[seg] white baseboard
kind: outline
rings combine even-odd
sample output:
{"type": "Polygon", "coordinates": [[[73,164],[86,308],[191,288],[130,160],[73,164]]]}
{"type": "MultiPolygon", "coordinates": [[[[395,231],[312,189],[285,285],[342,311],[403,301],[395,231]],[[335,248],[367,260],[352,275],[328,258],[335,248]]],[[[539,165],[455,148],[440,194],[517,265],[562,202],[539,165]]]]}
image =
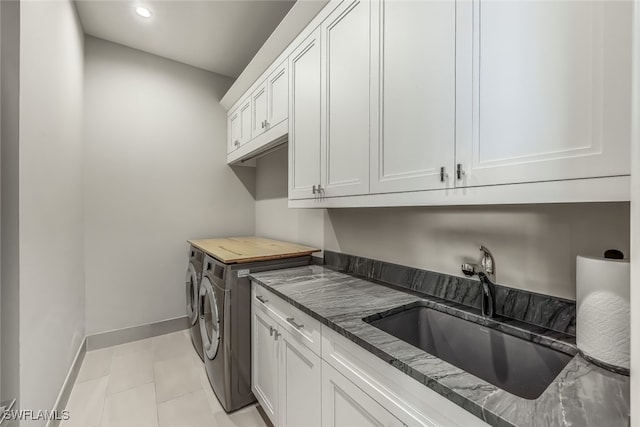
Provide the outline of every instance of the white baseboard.
{"type": "MultiPolygon", "coordinates": [[[[61,411],[66,408],[70,395],[74,385],[87,350],[87,336],[82,341],[72,363],[53,408],[54,411],[61,411]]],[[[60,420],[49,420],[46,425],[46,427],[56,427],[60,424],[60,420]]]]}
{"type": "MultiPolygon", "coordinates": [[[[186,316],[175,318],[149,324],[141,325],[85,336],[77,352],[54,405],[53,410],[59,412],[65,409],[86,353],[89,351],[125,343],[187,329],[190,325],[186,316]]],[[[60,420],[49,420],[45,427],[56,427],[60,424],[60,420]]]]}
{"type": "Polygon", "coordinates": [[[182,330],[190,328],[189,322],[186,316],[179,317],[162,321],[115,330],[89,335],[86,337],[87,343],[87,351],[94,350],[152,337],[182,330]]]}

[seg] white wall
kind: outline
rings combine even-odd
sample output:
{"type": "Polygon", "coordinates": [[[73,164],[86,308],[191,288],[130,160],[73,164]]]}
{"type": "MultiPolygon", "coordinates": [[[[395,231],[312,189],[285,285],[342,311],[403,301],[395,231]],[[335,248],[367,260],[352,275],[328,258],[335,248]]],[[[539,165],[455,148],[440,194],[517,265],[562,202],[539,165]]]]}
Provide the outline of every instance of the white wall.
{"type": "Polygon", "coordinates": [[[480,261],[479,245],[483,244],[491,250],[496,260],[498,282],[507,286],[575,300],[575,258],[577,254],[601,256],[606,249],[617,248],[629,255],[629,203],[612,203],[607,204],[524,205],[504,206],[349,209],[330,209],[328,224],[325,228],[325,249],[343,252],[460,276],[460,264],[467,261],[480,261]]]}
{"type": "MultiPolygon", "coordinates": [[[[84,285],[83,173],[82,166],[83,34],[73,3],[69,0],[52,2],[21,2],[20,25],[20,119],[19,159],[20,331],[20,399],[22,408],[37,409],[52,408],[71,364],[84,336],[85,295],[84,285]]],[[[45,425],[43,420],[28,425],[45,425]]]]}
{"type": "Polygon", "coordinates": [[[231,169],[226,164],[226,113],[219,104],[219,100],[232,82],[229,78],[88,36],[85,43],[85,85],[86,185],[85,189],[87,330],[90,334],[185,316],[184,277],[188,250],[187,239],[235,235],[251,235],[254,231],[254,171],[246,168],[231,169]],[[247,190],[240,177],[249,183],[247,190]]]}
{"type": "Polygon", "coordinates": [[[18,174],[19,128],[20,18],[20,2],[1,1],[0,48],[0,106],[2,123],[0,136],[1,148],[0,158],[1,208],[1,261],[2,265],[1,274],[0,294],[1,307],[0,334],[1,366],[0,401],[19,397],[19,267],[18,174]]]}
{"type": "Polygon", "coordinates": [[[266,156],[257,159],[256,174],[255,231],[258,236],[294,242],[320,248],[323,248],[324,240],[324,217],[327,212],[323,209],[287,209],[287,194],[288,190],[287,177],[287,146],[284,147],[266,156]]]}
{"type": "MultiPolygon", "coordinates": [[[[1,399],[2,369],[1,370],[2,362],[1,364],[2,356],[2,340],[1,336],[2,326],[2,313],[1,306],[2,308],[1,287],[1,279],[2,275],[1,262],[1,243],[0,246],[0,399],[1,399]]],[[[2,8],[0,5],[0,50],[1,52],[2,38],[2,24],[1,26],[2,18],[2,8]]],[[[2,98],[1,94],[2,70],[2,56],[0,52],[0,98],[2,98]]],[[[2,103],[0,100],[0,134],[2,127],[2,103]]],[[[2,240],[1,213],[0,214],[0,243],[2,240]]],[[[1,162],[1,147],[0,149],[0,164],[1,162]]],[[[1,135],[0,137],[0,148],[1,146],[1,135]]],[[[1,187],[1,177],[0,179],[0,189],[1,187]]],[[[1,199],[1,190],[0,192],[0,201],[1,199]]],[[[1,200],[0,205],[1,207],[1,200]]]]}
{"type": "Polygon", "coordinates": [[[631,337],[631,398],[632,426],[640,427],[640,0],[634,0],[634,12],[633,69],[632,73],[634,77],[632,89],[632,153],[631,166],[632,170],[631,231],[631,247],[632,251],[631,266],[631,337]]]}

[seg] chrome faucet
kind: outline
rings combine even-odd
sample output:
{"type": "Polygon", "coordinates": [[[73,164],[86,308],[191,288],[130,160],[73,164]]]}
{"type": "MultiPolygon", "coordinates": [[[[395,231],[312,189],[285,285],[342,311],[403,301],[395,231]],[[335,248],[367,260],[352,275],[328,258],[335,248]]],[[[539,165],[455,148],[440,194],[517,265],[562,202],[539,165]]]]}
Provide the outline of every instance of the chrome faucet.
{"type": "Polygon", "coordinates": [[[480,250],[483,255],[480,264],[472,264],[466,263],[461,266],[462,271],[465,276],[469,277],[477,275],[481,282],[482,296],[482,314],[486,317],[493,317],[495,314],[495,285],[494,283],[496,275],[496,267],[494,258],[490,251],[485,247],[481,245],[480,250]]]}

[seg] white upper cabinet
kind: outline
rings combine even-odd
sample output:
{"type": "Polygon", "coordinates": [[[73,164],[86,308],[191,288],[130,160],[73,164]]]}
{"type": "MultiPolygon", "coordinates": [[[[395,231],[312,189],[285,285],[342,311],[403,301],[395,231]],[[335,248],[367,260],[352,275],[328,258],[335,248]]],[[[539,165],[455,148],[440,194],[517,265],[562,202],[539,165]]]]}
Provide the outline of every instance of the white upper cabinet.
{"type": "Polygon", "coordinates": [[[452,1],[426,1],[384,0],[374,5],[373,16],[374,26],[381,29],[379,35],[371,43],[380,45],[379,76],[379,124],[378,137],[371,140],[371,193],[436,189],[453,186],[453,179],[455,124],[455,77],[456,3],[452,1]]]}
{"type": "Polygon", "coordinates": [[[286,60],[268,77],[267,82],[268,107],[267,118],[267,129],[277,125],[288,118],[289,87],[288,76],[288,63],[286,60]]]}
{"type": "Polygon", "coordinates": [[[228,116],[228,122],[227,126],[228,136],[228,143],[227,152],[230,152],[236,149],[240,144],[241,124],[240,115],[238,109],[228,116]]]}
{"type": "Polygon", "coordinates": [[[321,151],[320,136],[320,109],[321,82],[320,69],[320,30],[317,29],[295,49],[289,58],[290,87],[289,94],[289,199],[300,199],[313,198],[316,194],[315,190],[321,182],[320,156],[321,151]]]}
{"type": "Polygon", "coordinates": [[[351,0],[342,2],[321,25],[322,39],[322,95],[321,99],[322,135],[321,140],[323,144],[321,159],[322,170],[326,172],[322,186],[322,196],[327,197],[361,194],[367,194],[369,190],[370,102],[371,83],[370,78],[371,55],[370,49],[370,1],[351,0]]]}
{"type": "Polygon", "coordinates": [[[232,152],[251,139],[251,102],[250,97],[243,101],[240,105],[233,113],[228,116],[228,152],[232,152]]]}
{"type": "Polygon", "coordinates": [[[629,174],[630,80],[631,2],[600,1],[489,1],[459,2],[459,94],[458,137],[456,145],[457,162],[465,172],[456,185],[473,186],[623,175],[629,174]]]}
{"type": "Polygon", "coordinates": [[[227,159],[228,164],[240,164],[255,166],[255,162],[244,163],[261,153],[285,142],[288,130],[288,110],[289,100],[288,61],[286,57],[283,62],[276,67],[270,67],[269,72],[259,84],[254,85],[253,89],[241,103],[236,104],[236,107],[228,117],[229,135],[229,147],[227,159]]]}
{"type": "Polygon", "coordinates": [[[267,87],[265,82],[258,87],[253,93],[251,97],[252,107],[252,123],[251,134],[253,138],[265,132],[267,128],[267,108],[268,104],[267,87]]]}
{"type": "Polygon", "coordinates": [[[630,199],[630,167],[632,2],[603,0],[580,1],[482,0],[334,0],[321,11],[241,99],[250,103],[250,113],[237,102],[229,115],[229,164],[243,162],[285,140],[289,134],[289,207],[345,207],[618,201],[630,199]]]}
{"type": "Polygon", "coordinates": [[[251,100],[248,98],[240,107],[240,141],[240,145],[247,143],[251,140],[251,100]]]}

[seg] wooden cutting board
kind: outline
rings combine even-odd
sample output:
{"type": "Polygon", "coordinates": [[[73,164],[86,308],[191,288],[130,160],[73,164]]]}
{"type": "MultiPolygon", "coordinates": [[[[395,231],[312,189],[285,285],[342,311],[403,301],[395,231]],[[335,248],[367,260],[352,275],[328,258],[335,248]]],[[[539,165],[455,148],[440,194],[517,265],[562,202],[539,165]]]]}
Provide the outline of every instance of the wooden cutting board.
{"type": "Polygon", "coordinates": [[[246,237],[216,238],[210,239],[188,240],[190,244],[202,250],[209,255],[226,264],[237,263],[242,263],[277,259],[308,255],[321,250],[319,249],[296,244],[263,238],[250,236],[246,237]]]}

